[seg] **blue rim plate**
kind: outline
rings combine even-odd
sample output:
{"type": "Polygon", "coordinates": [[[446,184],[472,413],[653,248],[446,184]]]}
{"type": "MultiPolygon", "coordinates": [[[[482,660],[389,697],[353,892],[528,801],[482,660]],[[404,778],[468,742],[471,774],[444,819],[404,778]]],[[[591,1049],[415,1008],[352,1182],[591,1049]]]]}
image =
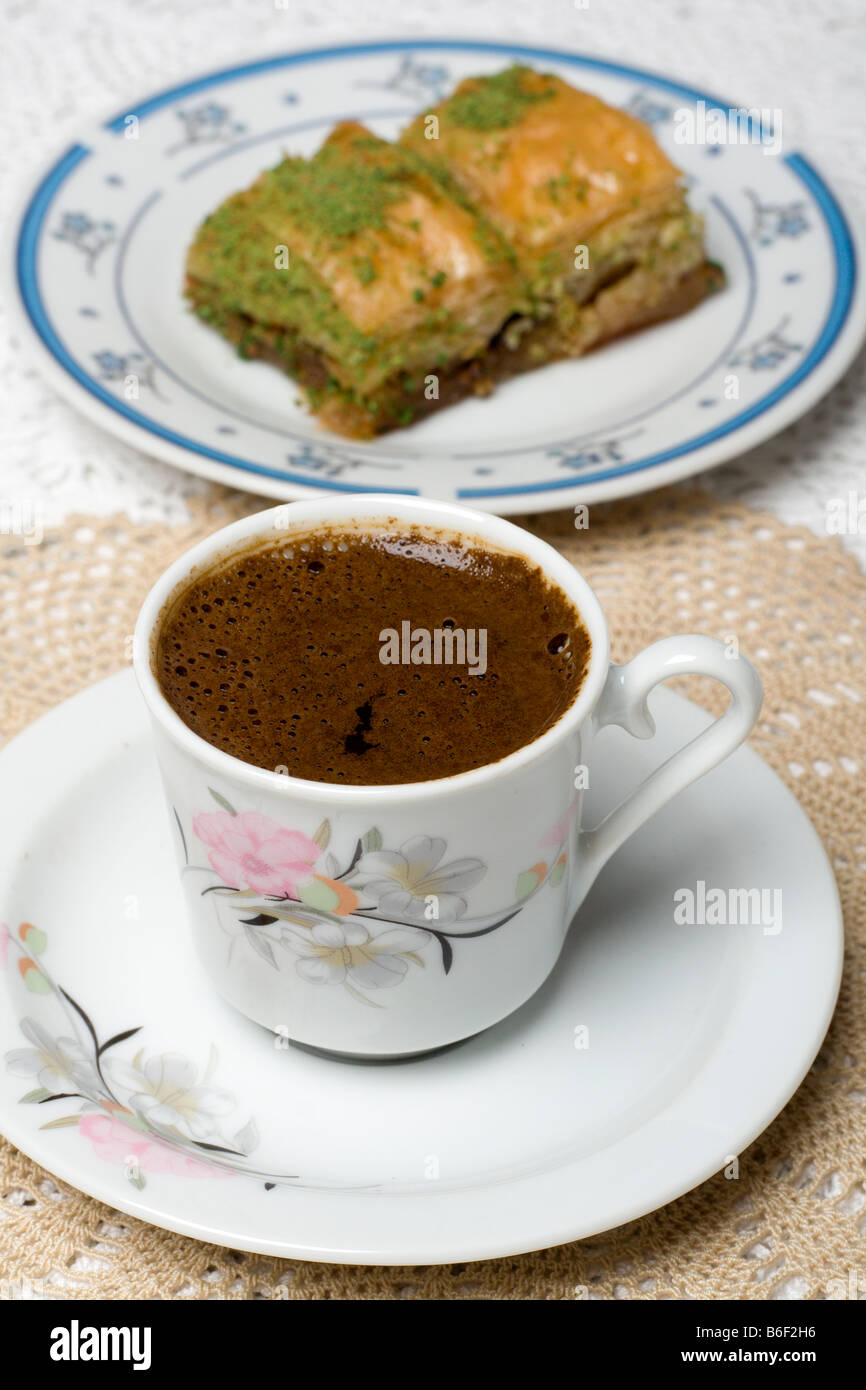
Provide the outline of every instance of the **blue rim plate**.
{"type": "Polygon", "coordinates": [[[774,132],[745,117],[723,143],[680,144],[684,112],[729,105],[667,78],[576,53],[483,41],[420,39],[356,44],[288,53],[205,75],[143,100],[86,131],[45,172],[20,215],[14,250],[15,299],[44,369],[58,390],[85,414],[126,442],[179,467],[230,485],[283,499],[313,495],[317,490],[405,492],[463,501],[497,512],[528,512],[642,492],[702,471],[753,447],[790,424],[827,392],[849,365],[866,333],[866,309],[857,236],[825,180],[802,155],[775,148],[774,132]],[[184,253],[202,216],[288,152],[310,154],[338,119],[357,118],[389,138],[416,112],[428,109],[467,74],[495,71],[515,59],[554,72],[641,116],[688,178],[691,203],[706,217],[708,253],[726,267],[726,289],[684,318],[634,335],[576,362],[556,364],[507,384],[485,401],[470,401],[370,444],[343,440],[321,429],[299,401],[296,387],[274,368],[245,361],[186,310],[181,295],[184,253]]]}

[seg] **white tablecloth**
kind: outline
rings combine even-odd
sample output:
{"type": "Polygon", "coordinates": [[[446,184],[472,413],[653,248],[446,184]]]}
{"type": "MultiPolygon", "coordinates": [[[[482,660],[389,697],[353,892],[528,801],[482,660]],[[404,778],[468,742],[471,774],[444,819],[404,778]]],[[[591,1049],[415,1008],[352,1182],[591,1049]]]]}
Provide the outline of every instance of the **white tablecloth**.
{"type": "MultiPolygon", "coordinates": [[[[4,1],[0,39],[0,179],[8,221],[10,189],[23,196],[29,179],[86,121],[190,74],[278,51],[356,38],[469,35],[569,47],[664,72],[741,105],[782,109],[787,149],[801,149],[815,162],[857,217],[866,206],[866,146],[863,117],[866,17],[865,0],[679,0],[365,0],[73,0],[33,0],[25,5],[4,1]]],[[[0,320],[0,437],[3,441],[0,501],[41,501],[53,522],[73,512],[105,514],[121,508],[136,519],[184,517],[187,498],[206,485],[124,445],[79,417],[40,377],[26,347],[17,342],[4,311],[0,320]]],[[[863,353],[844,381],[806,418],[777,438],[703,477],[704,485],[723,496],[733,496],[824,533],[828,499],[856,491],[866,498],[866,357],[863,353]]],[[[866,564],[866,535],[845,538],[866,564]]]]}

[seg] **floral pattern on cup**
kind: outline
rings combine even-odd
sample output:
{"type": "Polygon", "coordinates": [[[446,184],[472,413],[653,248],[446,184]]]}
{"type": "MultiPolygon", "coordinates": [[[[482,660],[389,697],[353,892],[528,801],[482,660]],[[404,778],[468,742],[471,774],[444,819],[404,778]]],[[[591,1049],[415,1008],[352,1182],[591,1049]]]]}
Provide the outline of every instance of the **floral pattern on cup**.
{"type": "Polygon", "coordinates": [[[477,857],[450,857],[445,839],[418,834],[393,847],[385,847],[379,828],[371,827],[356,841],[352,853],[341,861],[330,848],[332,827],[325,819],[311,836],[296,828],[287,827],[256,811],[237,811],[220,792],[210,789],[219,810],[200,811],[192,817],[192,835],[205,850],[209,868],[190,862],[187,839],[177,812],[188,872],[211,872],[215,880],[200,891],[230,905],[229,930],[277,971],[289,960],[302,980],[313,986],[340,986],[361,1004],[382,1007],[374,995],[399,985],[413,969],[426,969],[431,945],[436,945],[445,975],[453,969],[455,942],[488,935],[511,921],[543,886],[556,887],[564,876],[567,860],[565,849],[577,802],[538,841],[544,857],[517,875],[512,899],[498,911],[481,914],[471,911],[472,890],[487,876],[487,866],[477,857]]]}
{"type": "Polygon", "coordinates": [[[301,832],[283,829],[257,811],[233,815],[226,811],[197,814],[193,822],[194,835],[208,848],[208,858],[212,867],[226,885],[236,889],[246,888],[262,894],[296,896],[299,883],[308,881],[320,852],[319,846],[301,832]]]}

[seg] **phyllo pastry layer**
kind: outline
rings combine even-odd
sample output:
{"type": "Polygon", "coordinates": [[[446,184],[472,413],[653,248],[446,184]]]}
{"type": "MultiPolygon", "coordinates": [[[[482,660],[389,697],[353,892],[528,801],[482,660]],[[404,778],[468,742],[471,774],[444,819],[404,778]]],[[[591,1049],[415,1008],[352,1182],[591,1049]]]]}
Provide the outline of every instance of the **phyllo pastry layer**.
{"type": "Polygon", "coordinates": [[[566,296],[585,303],[601,288],[641,266],[665,285],[704,263],[702,221],[688,209],[680,173],[657,145],[649,128],[631,115],[550,75],[516,65],[492,76],[464,80],[451,97],[407,127],[400,141],[445,169],[508,241],[528,282],[537,309],[566,296]]]}
{"type": "Polygon", "coordinates": [[[687,205],[681,176],[643,123],[550,75],[514,66],[492,76],[465,80],[445,102],[414,120],[393,145],[351,121],[338,125],[313,159],[287,158],[206,218],[188,255],[187,293],[199,314],[238,345],[240,353],[273,361],[304,385],[311,405],[326,425],[348,436],[367,437],[406,424],[471,395],[488,395],[499,381],[549,362],[574,357],[625,332],[686,312],[722,283],[722,271],[705,260],[702,222],[687,205]]]}
{"type": "MultiPolygon", "coordinates": [[[[410,406],[425,371],[434,372],[481,353],[503,322],[525,303],[522,283],[510,248],[443,173],[406,148],[381,140],[360,125],[348,122],[338,125],[313,159],[288,158],[218,208],[201,226],[187,258],[187,292],[200,316],[238,342],[243,355],[275,357],[313,391],[313,402],[323,414],[376,415],[378,393],[406,395],[404,421],[389,419],[385,427],[414,418],[410,406]]],[[[374,417],[361,432],[376,432],[374,417]]]]}
{"type": "Polygon", "coordinates": [[[555,76],[518,66],[491,76],[467,79],[440,105],[414,121],[402,134],[400,142],[444,167],[479,208],[494,222],[515,252],[527,276],[533,283],[567,275],[573,264],[575,246],[591,244],[605,225],[626,218],[639,222],[671,205],[682,206],[681,174],[658,147],[649,128],[629,114],[570,86],[555,76]]]}

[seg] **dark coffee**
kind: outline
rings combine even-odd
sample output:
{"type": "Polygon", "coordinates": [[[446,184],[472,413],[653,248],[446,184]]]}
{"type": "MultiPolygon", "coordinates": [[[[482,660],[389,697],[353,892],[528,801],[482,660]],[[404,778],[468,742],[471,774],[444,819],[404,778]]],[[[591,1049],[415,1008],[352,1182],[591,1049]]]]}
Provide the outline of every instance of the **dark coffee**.
{"type": "Polygon", "coordinates": [[[348,527],[287,536],[230,557],[192,580],[163,613],[155,655],[155,674],[170,705],[200,737],[244,762],[320,782],[386,786],[440,778],[492,763],[539,737],[572,703],[583,681],[590,653],[589,637],[572,602],[537,567],[520,556],[492,551],[452,533],[402,528],[394,521],[392,528],[355,532],[348,527]]]}

